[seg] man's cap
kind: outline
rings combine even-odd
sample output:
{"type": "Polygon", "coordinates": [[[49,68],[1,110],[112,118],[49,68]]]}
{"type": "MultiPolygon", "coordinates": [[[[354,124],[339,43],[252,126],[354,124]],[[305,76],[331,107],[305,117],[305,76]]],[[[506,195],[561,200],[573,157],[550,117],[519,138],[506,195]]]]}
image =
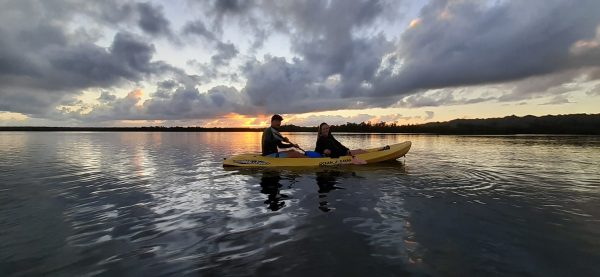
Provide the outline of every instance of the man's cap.
{"type": "Polygon", "coordinates": [[[271,121],[277,120],[279,121],[283,121],[283,117],[280,115],[276,114],[272,116],[271,121]]]}

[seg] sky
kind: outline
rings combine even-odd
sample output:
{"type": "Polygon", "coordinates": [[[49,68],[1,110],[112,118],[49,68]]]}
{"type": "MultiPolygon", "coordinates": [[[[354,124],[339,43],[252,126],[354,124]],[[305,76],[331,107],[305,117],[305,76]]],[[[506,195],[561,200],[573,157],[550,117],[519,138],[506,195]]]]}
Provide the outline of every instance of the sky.
{"type": "Polygon", "coordinates": [[[353,0],[306,0],[284,1],[204,0],[140,1],[116,0],[91,1],[75,0],[0,0],[0,126],[169,126],[252,127],[265,126],[273,113],[283,114],[285,124],[315,126],[322,122],[337,124],[366,121],[411,124],[455,119],[600,112],[600,0],[531,0],[527,1],[443,0],[420,1],[410,0],[357,1],[353,0]]]}

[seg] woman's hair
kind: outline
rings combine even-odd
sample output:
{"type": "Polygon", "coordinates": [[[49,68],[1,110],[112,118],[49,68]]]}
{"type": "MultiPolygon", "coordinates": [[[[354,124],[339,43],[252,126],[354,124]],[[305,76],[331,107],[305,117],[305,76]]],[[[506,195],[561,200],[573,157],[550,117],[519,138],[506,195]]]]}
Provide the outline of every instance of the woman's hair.
{"type": "MultiPolygon", "coordinates": [[[[322,133],[322,129],[324,125],[326,125],[328,124],[324,122],[320,124],[318,128],[318,137],[321,137],[322,133]]],[[[329,131],[329,135],[331,132],[332,131],[329,131]]]]}

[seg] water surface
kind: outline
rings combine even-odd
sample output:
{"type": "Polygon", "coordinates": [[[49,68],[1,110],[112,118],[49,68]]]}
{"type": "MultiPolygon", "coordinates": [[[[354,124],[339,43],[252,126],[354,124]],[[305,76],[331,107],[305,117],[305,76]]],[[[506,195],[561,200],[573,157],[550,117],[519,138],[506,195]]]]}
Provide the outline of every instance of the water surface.
{"type": "MultiPolygon", "coordinates": [[[[564,136],[446,136],[387,134],[338,134],[337,138],[351,148],[378,146],[411,140],[414,146],[404,160],[379,165],[293,170],[223,169],[221,160],[231,154],[260,151],[260,133],[2,132],[0,139],[0,276],[48,275],[107,276],[209,275],[224,276],[307,276],[367,276],[429,275],[434,276],[496,275],[527,276],[600,276],[600,147],[600,137],[564,136]]],[[[315,144],[315,133],[292,133],[288,137],[308,149],[315,144]]]]}

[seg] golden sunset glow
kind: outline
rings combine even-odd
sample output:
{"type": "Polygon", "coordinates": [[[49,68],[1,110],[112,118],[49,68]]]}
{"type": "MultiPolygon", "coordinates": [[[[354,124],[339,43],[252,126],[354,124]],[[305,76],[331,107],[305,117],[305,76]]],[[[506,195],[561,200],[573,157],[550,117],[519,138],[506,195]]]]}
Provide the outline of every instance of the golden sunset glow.
{"type": "Polygon", "coordinates": [[[203,124],[204,127],[245,127],[252,128],[265,127],[269,125],[269,121],[270,115],[258,115],[253,117],[234,113],[231,113],[226,115],[221,118],[215,119],[203,124]]]}
{"type": "Polygon", "coordinates": [[[0,112],[0,121],[23,121],[28,119],[29,118],[25,115],[20,113],[8,112],[0,112]]]}

